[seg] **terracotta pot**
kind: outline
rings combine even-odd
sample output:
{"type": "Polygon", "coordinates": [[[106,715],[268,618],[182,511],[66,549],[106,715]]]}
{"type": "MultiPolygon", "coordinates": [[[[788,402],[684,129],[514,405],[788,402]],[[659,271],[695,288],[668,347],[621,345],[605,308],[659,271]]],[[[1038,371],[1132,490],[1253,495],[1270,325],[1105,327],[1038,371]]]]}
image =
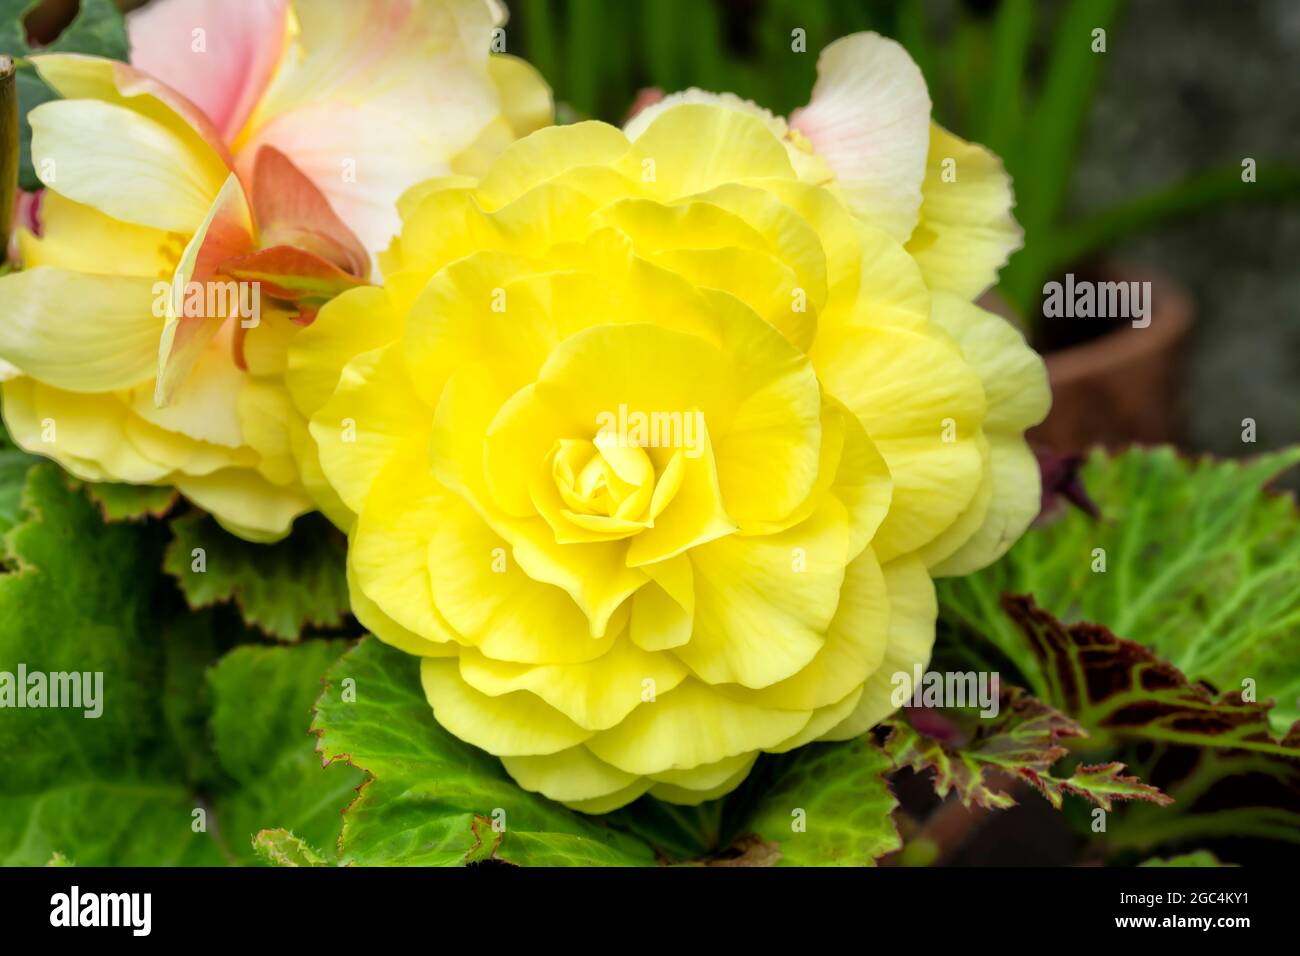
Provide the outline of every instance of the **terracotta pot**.
{"type": "MultiPolygon", "coordinates": [[[[1045,354],[1054,403],[1047,419],[1029,433],[1030,439],[1062,452],[1081,452],[1099,443],[1113,449],[1134,443],[1176,442],[1181,432],[1180,386],[1184,349],[1195,313],[1190,296],[1179,283],[1155,270],[1122,263],[1104,266],[1097,275],[1103,281],[1149,281],[1151,285],[1150,325],[1142,329],[1125,324],[1089,341],[1045,354]]],[[[1079,318],[1051,318],[1047,322],[1097,322],[1106,320],[1079,318]]]]}

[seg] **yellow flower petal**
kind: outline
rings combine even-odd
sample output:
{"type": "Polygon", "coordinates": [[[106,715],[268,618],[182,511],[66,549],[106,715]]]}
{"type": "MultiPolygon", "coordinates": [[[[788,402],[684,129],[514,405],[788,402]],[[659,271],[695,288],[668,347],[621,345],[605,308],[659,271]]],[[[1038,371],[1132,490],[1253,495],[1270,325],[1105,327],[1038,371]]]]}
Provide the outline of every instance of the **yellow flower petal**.
{"type": "Polygon", "coordinates": [[[173,481],[178,490],[193,502],[211,513],[223,527],[248,540],[267,543],[281,539],[289,533],[294,519],[312,509],[312,503],[300,488],[275,485],[249,469],[229,469],[204,475],[174,475],[173,481]]]}
{"type": "Polygon", "coordinates": [[[94,100],[62,100],[42,104],[28,113],[32,128],[32,153],[34,165],[46,186],[124,222],[190,235],[200,227],[229,172],[222,165],[198,160],[192,150],[169,128],[128,108],[94,100]]]}
{"type": "Polygon", "coordinates": [[[671,770],[687,770],[774,745],[796,733],[809,720],[810,712],[768,709],[730,699],[697,680],[687,679],[671,692],[661,696],[651,705],[639,708],[616,727],[596,734],[587,741],[588,748],[601,760],[628,773],[655,774],[671,770]]]}
{"type": "Polygon", "coordinates": [[[669,803],[691,806],[723,796],[735,788],[750,772],[757,757],[757,752],[725,759],[714,764],[688,770],[670,771],[653,775],[654,785],[649,791],[652,796],[669,803]]]}
{"type": "Polygon", "coordinates": [[[400,457],[391,461],[375,480],[375,489],[368,500],[371,506],[362,510],[352,533],[348,555],[356,590],[362,591],[393,623],[426,639],[443,642],[456,639],[456,633],[435,607],[429,575],[429,541],[441,518],[440,501],[446,494],[431,477],[421,472],[417,462],[400,457]],[[410,497],[396,493],[398,488],[419,493],[410,497]]]}
{"type": "Polygon", "coordinates": [[[346,571],[352,612],[364,628],[384,642],[407,653],[422,657],[448,657],[458,655],[459,645],[453,641],[441,641],[415,633],[403,627],[383,612],[379,605],[372,601],[356,583],[352,563],[348,561],[346,571]]]}
{"type": "Polygon", "coordinates": [[[990,471],[989,475],[990,495],[987,509],[979,526],[963,545],[944,559],[931,565],[931,573],[936,577],[968,574],[986,567],[1004,554],[1020,537],[1039,513],[1041,498],[1041,477],[1038,461],[1022,436],[993,432],[989,436],[990,471]]]}
{"type": "Polygon", "coordinates": [[[843,507],[829,497],[810,519],[780,534],[757,537],[731,536],[692,550],[691,559],[695,574],[695,618],[691,642],[673,651],[703,680],[715,684],[735,682],[750,688],[766,687],[805,669],[822,648],[840,596],[847,561],[848,523],[843,507]]]}
{"type": "Polygon", "coordinates": [[[75,475],[89,481],[117,480],[138,483],[155,483],[165,478],[172,469],[142,452],[125,432],[132,415],[128,406],[116,395],[97,396],[91,403],[83,396],[44,385],[30,378],[22,377],[3,382],[5,424],[12,439],[26,451],[53,458],[75,475]]]}
{"type": "Polygon", "coordinates": [[[983,463],[976,438],[987,408],[979,379],[963,360],[960,351],[940,334],[919,332],[892,326],[848,330],[833,340],[820,337],[813,354],[825,389],[858,415],[888,467],[894,485],[889,512],[872,542],[882,562],[925,545],[953,523],[971,501],[978,489],[983,463]]]}
{"type": "Polygon", "coordinates": [[[153,280],[169,280],[186,241],[182,235],[119,221],[91,207],[72,201],[55,190],[44,190],[40,212],[43,229],[39,238],[23,229],[18,236],[24,269],[48,266],[81,273],[149,278],[153,280]],[[105,249],[112,249],[111,257],[105,257],[105,249]]]}
{"type": "Polygon", "coordinates": [[[670,691],[687,676],[686,668],[667,655],[650,654],[623,639],[614,641],[606,652],[593,660],[577,663],[527,665],[495,660],[472,649],[460,654],[460,672],[463,679],[478,691],[494,697],[517,691],[530,691],[584,729],[604,730],[619,723],[638,706],[648,706],[658,694],[670,691]]]}
{"type": "Polygon", "coordinates": [[[979,493],[960,524],[951,546],[936,552],[927,550],[926,559],[935,575],[965,574],[980,569],[1000,557],[1017,540],[1038,513],[1040,474],[1036,460],[1021,434],[1044,418],[1050,405],[1050,390],[1043,361],[1028,347],[1019,331],[1000,317],[949,294],[937,293],[934,298],[934,320],[956,340],[965,358],[980,377],[989,408],[982,427],[987,438],[986,463],[979,493]]]}
{"type": "Polygon", "coordinates": [[[586,800],[566,801],[564,805],[576,811],[596,815],[609,813],[633,802],[651,789],[652,782],[647,778],[638,778],[636,782],[620,790],[606,796],[586,800]]]}
{"type": "Polygon", "coordinates": [[[535,131],[551,125],[554,118],[554,105],[552,93],[539,71],[525,60],[506,54],[497,54],[488,58],[488,71],[502,106],[503,113],[515,138],[521,138],[535,131]]]}
{"type": "Polygon", "coordinates": [[[793,179],[794,173],[783,145],[762,120],[748,113],[702,104],[685,103],[668,109],[655,117],[637,139],[633,166],[641,172],[642,180],[653,195],[662,200],[673,200],[702,193],[722,185],[750,179],[765,178],[793,179]]]}
{"type": "Polygon", "coordinates": [[[152,311],[154,281],[146,277],[95,275],[41,266],[0,277],[0,294],[5,300],[5,318],[0,324],[0,357],[48,385],[80,392],[106,392],[150,381],[156,365],[157,343],[163,320],[152,311]]]}
{"type": "Polygon", "coordinates": [[[694,573],[688,557],[681,555],[646,567],[646,573],[653,579],[633,595],[629,635],[633,643],[647,651],[662,651],[681,646],[689,641],[693,630],[694,604],[694,573]]]}
{"type": "Polygon", "coordinates": [[[630,151],[631,145],[623,134],[615,128],[598,122],[581,122],[569,125],[544,128],[516,142],[501,155],[481,181],[475,196],[486,210],[497,209],[518,198],[535,187],[575,167],[612,165],[630,151]]]}
{"type": "Polygon", "coordinates": [[[427,448],[430,432],[429,409],[421,403],[406,375],[400,344],[394,344],[357,355],[344,369],[337,389],[313,417],[309,428],[317,443],[322,469],[344,504],[354,512],[360,512],[375,479],[394,457],[421,458],[427,448]]]}
{"type": "Polygon", "coordinates": [[[757,690],[723,689],[741,699],[764,706],[803,710],[825,708],[843,700],[864,682],[880,666],[886,648],[890,607],[885,579],[874,554],[868,548],[845,569],[842,588],[834,615],[826,629],[825,640],[813,658],[799,671],[780,681],[757,690]]]}
{"type": "Polygon", "coordinates": [[[304,415],[311,416],[323,405],[333,392],[345,365],[354,357],[387,344],[399,336],[403,322],[401,313],[393,308],[384,290],[368,286],[349,291],[329,302],[318,314],[312,324],[298,333],[289,349],[285,379],[297,406],[304,415]]]}
{"type": "Polygon", "coordinates": [[[907,242],[907,248],[919,264],[928,284],[973,301],[996,282],[998,272],[1023,242],[1023,231],[1010,213],[1013,203],[1011,181],[999,159],[981,146],[965,141],[932,123],[919,224],[907,242]]]}
{"type": "Polygon", "coordinates": [[[889,604],[889,631],[883,660],[865,683],[862,695],[854,709],[845,719],[822,735],[822,740],[845,740],[858,736],[896,711],[897,707],[892,700],[895,688],[894,676],[901,672],[911,675],[915,665],[927,666],[935,638],[934,627],[938,612],[934,588],[923,564],[916,556],[907,556],[888,563],[882,567],[889,604]]]}
{"type": "Polygon", "coordinates": [[[461,677],[455,659],[422,658],[420,671],[423,688],[436,717],[441,724],[461,739],[499,756],[529,756],[554,754],[588,740],[592,735],[529,692],[523,691],[492,698],[471,688],[461,677]]]}
{"type": "Polygon", "coordinates": [[[427,563],[434,601],[440,613],[467,643],[475,644],[483,654],[504,662],[575,665],[605,656],[613,645],[624,618],[614,622],[601,636],[592,636],[591,625],[569,594],[560,588],[527,575],[506,540],[495,534],[469,506],[446,492],[435,496],[432,509],[436,517],[434,526],[427,534],[427,563]]]}
{"type": "Polygon", "coordinates": [[[538,792],[551,799],[564,802],[587,801],[610,796],[638,784],[639,777],[619,770],[599,760],[585,746],[579,745],[559,752],[540,756],[507,756],[502,759],[503,766],[521,787],[532,792],[538,792]]]}

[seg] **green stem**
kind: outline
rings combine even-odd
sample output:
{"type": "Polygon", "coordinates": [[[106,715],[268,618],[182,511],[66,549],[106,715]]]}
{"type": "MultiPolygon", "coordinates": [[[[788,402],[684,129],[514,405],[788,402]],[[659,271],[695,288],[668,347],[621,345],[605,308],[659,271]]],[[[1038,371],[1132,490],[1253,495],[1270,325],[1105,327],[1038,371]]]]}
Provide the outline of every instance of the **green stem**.
{"type": "Polygon", "coordinates": [[[0,266],[5,262],[17,193],[19,158],[19,127],[15,64],[11,57],[0,56],[0,266]]]}

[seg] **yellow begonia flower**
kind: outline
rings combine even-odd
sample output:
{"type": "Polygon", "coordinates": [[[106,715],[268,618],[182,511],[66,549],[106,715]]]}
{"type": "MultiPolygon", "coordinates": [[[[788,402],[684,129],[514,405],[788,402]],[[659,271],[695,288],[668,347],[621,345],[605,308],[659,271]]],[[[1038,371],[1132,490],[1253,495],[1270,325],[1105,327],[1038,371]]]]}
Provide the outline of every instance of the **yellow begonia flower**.
{"type": "Polygon", "coordinates": [[[982,565],[1005,550],[1037,511],[1038,473],[993,465],[994,450],[1020,461],[1023,430],[1043,417],[1049,400],[1043,365],[1011,327],[954,294],[932,291],[901,238],[852,214],[842,191],[804,180],[769,118],[715,105],[687,103],[659,111],[634,137],[597,121],[544,129],[510,146],[481,178],[449,177],[418,186],[402,199],[403,230],[382,259],[387,285],[343,293],[289,347],[287,381],[319,447],[323,474],[353,521],[347,567],[354,613],[378,638],[421,658],[423,688],[442,726],[497,756],[519,784],[585,812],[606,812],[645,794],[691,804],[727,793],[745,777],[758,754],[857,735],[892,712],[891,675],[928,661],[936,613],[932,575],[982,565]]]}
{"type": "Polygon", "coordinates": [[[6,365],[4,416],[12,438],[29,451],[49,456],[85,480],[173,485],[231,530],[255,541],[286,535],[295,516],[316,506],[307,489],[318,470],[313,445],[283,383],[286,345],[327,298],[372,276],[372,259],[401,224],[395,201],[411,185],[432,176],[480,169],[512,139],[550,121],[550,93],[535,71],[513,58],[488,55],[502,12],[491,0],[161,0],[130,16],[131,65],[83,55],[33,56],[35,67],[62,98],[31,111],[33,162],[43,185],[39,234],[23,230],[18,239],[23,270],[0,280],[0,358],[6,365]]]}

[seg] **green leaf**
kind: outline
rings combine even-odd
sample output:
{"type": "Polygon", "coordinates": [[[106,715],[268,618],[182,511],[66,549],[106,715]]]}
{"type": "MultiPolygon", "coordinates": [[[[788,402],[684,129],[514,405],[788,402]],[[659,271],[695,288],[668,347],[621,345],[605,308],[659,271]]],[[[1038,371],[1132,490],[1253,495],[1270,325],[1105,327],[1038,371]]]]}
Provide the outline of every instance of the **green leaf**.
{"type": "Polygon", "coordinates": [[[319,750],[327,762],[344,761],[365,770],[370,775],[355,801],[345,810],[339,862],[368,865],[455,865],[489,858],[524,865],[633,865],[654,863],[653,852],[637,839],[517,787],[494,757],[455,738],[437,724],[419,683],[418,660],[367,636],[329,670],[327,685],[317,704],[313,730],[320,735],[319,750]]]}
{"type": "Polygon", "coordinates": [[[92,689],[101,673],[100,717],[87,717],[96,707],[67,708],[0,708],[0,862],[12,865],[43,865],[58,851],[84,866],[220,862],[220,853],[208,834],[191,830],[193,810],[202,808],[185,781],[185,759],[168,734],[159,690],[165,665],[157,605],[161,541],[158,527],[103,524],[96,509],[55,466],[43,463],[29,470],[22,500],[27,516],[5,536],[10,571],[0,577],[0,672],[78,672],[92,689]]]}
{"type": "Polygon", "coordinates": [[[322,768],[309,731],[312,705],[320,692],[322,676],[346,648],[346,641],[312,640],[293,646],[244,645],[228,653],[207,673],[212,702],[210,727],[218,762],[233,783],[214,798],[227,849],[241,862],[255,861],[254,838],[263,828],[277,825],[291,829],[299,842],[312,847],[334,847],[342,825],[340,813],[362,781],[362,773],[341,763],[322,768]]]}
{"type": "Polygon", "coordinates": [[[1276,842],[1300,844],[1300,759],[1270,753],[1172,745],[1128,749],[1143,778],[1154,781],[1175,800],[1176,813],[1162,812],[1140,804],[1129,807],[1127,813],[1111,820],[1104,840],[1113,853],[1126,852],[1147,855],[1161,847],[1188,847],[1222,839],[1230,853],[1238,854],[1244,841],[1264,841],[1264,852],[1272,853],[1276,842]]]}
{"type": "Polygon", "coordinates": [[[1262,488],[1270,478],[1300,461],[1300,447],[1243,461],[1189,460],[1168,448],[1129,452],[1113,458],[1096,452],[1082,471],[1084,484],[1104,515],[1100,523],[1073,509],[1053,524],[1028,532],[1001,561],[975,575],[937,582],[944,623],[986,639],[1015,664],[1035,695],[1049,700],[1047,678],[1019,628],[1000,611],[999,598],[1002,593],[1033,594],[1038,605],[1067,622],[1104,622],[1115,633],[1144,645],[1194,680],[1203,680],[1222,690],[1253,690],[1256,699],[1278,701],[1271,716],[1275,730],[1282,731],[1300,717],[1300,656],[1294,653],[1295,636],[1300,630],[1300,588],[1295,587],[1295,569],[1300,563],[1300,516],[1291,497],[1270,495],[1262,488]],[[1093,571],[1104,557],[1105,571],[1093,571]]]}
{"type": "MultiPolygon", "coordinates": [[[[78,13],[62,34],[40,51],[89,54],[125,61],[128,56],[128,43],[123,16],[111,0],[80,0],[78,13]]],[[[27,116],[31,109],[58,96],[38,77],[32,66],[22,66],[17,76],[21,127],[20,136],[20,186],[30,192],[42,187],[35,173],[30,152],[31,131],[27,116]]],[[[32,52],[26,41],[22,20],[27,13],[39,4],[40,0],[0,0],[0,54],[22,57],[32,52]]]]}
{"type": "Polygon", "coordinates": [[[13,447],[0,448],[0,534],[6,533],[23,519],[22,497],[27,471],[39,460],[13,447]]]}
{"type": "Polygon", "coordinates": [[[939,582],[942,648],[968,647],[977,656],[1003,660],[1040,697],[1079,720],[1104,759],[1123,759],[1136,774],[1175,800],[1172,809],[1132,803],[1110,819],[1103,841],[1108,853],[1139,861],[1159,848],[1196,847],[1224,839],[1234,855],[1241,841],[1300,842],[1300,734],[1277,740],[1297,718],[1300,674],[1294,643],[1300,618],[1300,594],[1294,583],[1300,551],[1300,525],[1293,499],[1266,493],[1265,482],[1300,459],[1300,448],[1242,461],[1186,460],[1169,449],[1131,451],[1113,459],[1097,452],[1083,469],[1084,482],[1103,515],[1099,522],[1072,510],[1050,525],[1030,531],[1000,563],[966,579],[939,582]],[[1077,626],[1063,628],[1020,605],[1019,624],[1001,610],[1002,593],[1032,593],[1040,606],[1077,626]],[[1105,622],[1107,628],[1080,625],[1081,620],[1105,622]]]}
{"type": "Polygon", "coordinates": [[[1031,0],[1006,0],[998,6],[993,22],[989,82],[981,103],[978,139],[996,154],[1003,155],[1022,137],[1023,126],[1026,68],[1034,27],[1034,6],[1031,0]]]}
{"type": "Polygon", "coordinates": [[[1186,676],[1142,645],[1118,637],[1104,627],[1086,622],[1067,626],[1036,606],[1030,597],[1006,595],[1002,601],[1009,617],[1023,632],[1036,657],[1047,686],[1046,699],[1075,718],[1092,733],[1101,732],[1117,737],[1192,746],[1249,751],[1300,759],[1300,721],[1285,738],[1277,739],[1270,733],[1270,705],[1244,701],[1238,691],[1216,694],[1203,684],[1190,682],[1186,676]]]}
{"type": "Polygon", "coordinates": [[[310,641],[291,647],[244,646],[225,652],[250,635],[228,608],[175,617],[182,602],[160,570],[165,528],[156,522],[106,524],[81,485],[45,462],[27,470],[20,519],[5,536],[6,573],[0,574],[0,695],[15,695],[0,708],[0,864],[41,865],[61,857],[83,866],[178,865],[254,862],[253,837],[267,826],[291,826],[306,839],[330,846],[341,828],[340,814],[361,776],[343,765],[323,770],[309,732],[311,706],[326,668],[345,647],[342,641],[310,641]],[[74,673],[91,694],[72,707],[17,707],[15,676],[74,673]]]}
{"type": "Polygon", "coordinates": [[[1031,299],[1042,282],[1043,267],[1039,245],[1057,218],[1064,203],[1078,150],[1078,142],[1089,114],[1096,78],[1108,54],[1092,52],[1094,29],[1110,30],[1118,15],[1122,0],[1069,0],[1057,20],[1054,39],[1041,89],[1029,112],[1025,127],[1031,134],[1003,157],[1016,187],[1016,215],[1025,231],[1025,247],[1014,255],[1002,273],[1001,290],[1028,316],[1031,299]]]}
{"type": "Polygon", "coordinates": [[[1082,623],[1066,627],[1050,615],[1036,609],[1028,598],[1003,598],[1011,618],[1022,627],[1049,683],[1049,700],[1079,719],[1097,744],[1128,755],[1136,770],[1175,801],[1177,813],[1136,805],[1110,823],[1104,840],[1111,852],[1132,851],[1148,853],[1157,846],[1180,846],[1217,838],[1300,842],[1300,721],[1281,740],[1272,736],[1269,720],[1270,705],[1243,701],[1239,690],[1216,694],[1203,684],[1190,682],[1180,671],[1140,645],[1116,637],[1103,627],[1082,623]]]}
{"type": "Polygon", "coordinates": [[[259,832],[254,841],[254,846],[260,858],[269,865],[295,867],[311,867],[328,865],[322,855],[291,832],[283,829],[272,829],[259,832]]]}
{"type": "Polygon", "coordinates": [[[166,550],[163,568],[177,579],[191,607],[206,607],[221,602],[234,601],[247,623],[282,641],[297,640],[306,628],[329,629],[341,627],[349,608],[345,569],[346,540],[317,513],[299,518],[290,537],[271,545],[251,544],[224,531],[211,517],[193,511],[170,522],[174,537],[166,550]]]}
{"type": "MultiPolygon", "coordinates": [[[[742,832],[756,835],[760,843],[749,845],[769,848],[776,853],[774,863],[783,866],[869,866],[885,854],[898,850],[902,843],[891,815],[897,803],[885,779],[893,768],[889,757],[865,738],[839,743],[810,744],[782,757],[766,758],[770,766],[757,768],[745,787],[755,798],[744,814],[742,832]]],[[[748,794],[741,793],[737,799],[744,804],[748,794]]]]}
{"type": "Polygon", "coordinates": [[[946,725],[961,726],[953,720],[973,725],[964,729],[965,742],[958,746],[920,733],[904,720],[894,719],[884,748],[897,764],[919,772],[932,771],[936,793],[944,798],[954,789],[965,807],[977,804],[988,809],[1004,809],[1016,804],[1005,785],[1015,778],[1028,782],[1059,810],[1067,793],[1083,796],[1109,812],[1113,799],[1144,800],[1164,805],[1172,801],[1157,789],[1123,774],[1123,763],[1078,766],[1068,777],[1054,776],[1051,769],[1069,753],[1060,740],[1088,736],[1079,724],[1018,688],[1003,689],[996,718],[969,720],[969,712],[938,711],[946,725]]]}
{"type": "Polygon", "coordinates": [[[87,494],[98,505],[106,521],[141,520],[148,517],[161,517],[167,513],[178,499],[178,492],[173,488],[162,486],[134,485],[119,483],[87,483],[87,494]]]}

